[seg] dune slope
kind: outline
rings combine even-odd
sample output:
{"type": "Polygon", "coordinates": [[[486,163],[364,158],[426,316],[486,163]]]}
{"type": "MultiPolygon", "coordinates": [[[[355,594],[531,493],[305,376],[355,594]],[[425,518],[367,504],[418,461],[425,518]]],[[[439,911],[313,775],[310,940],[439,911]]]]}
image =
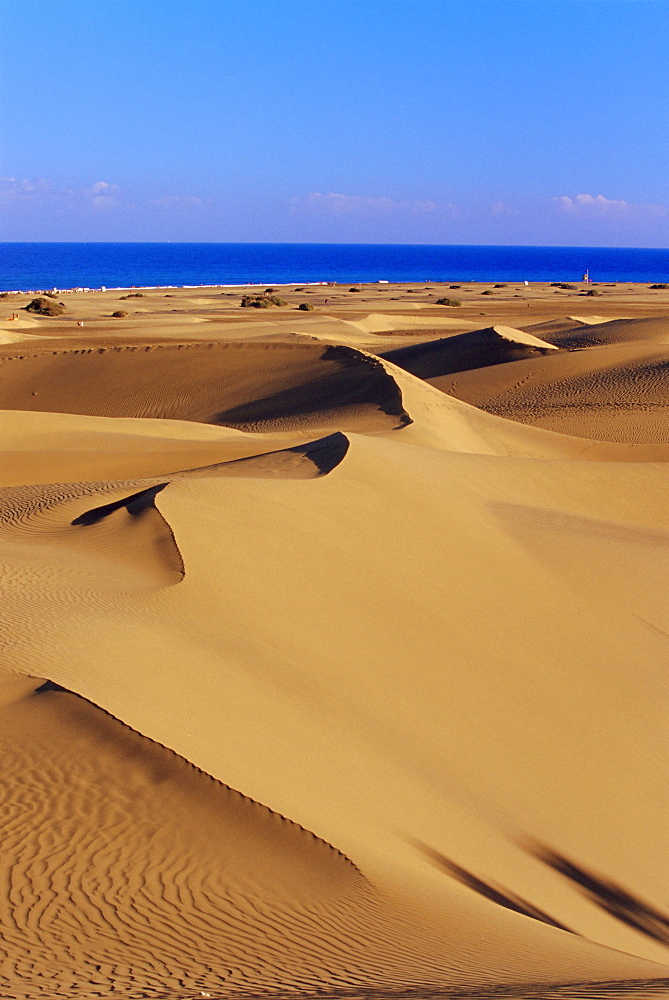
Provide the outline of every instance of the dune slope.
{"type": "Polygon", "coordinates": [[[329,346],[301,339],[287,343],[245,341],[88,348],[48,351],[0,359],[2,374],[0,401],[1,408],[111,416],[164,418],[223,424],[257,432],[271,427],[292,430],[302,427],[327,427],[340,430],[356,426],[362,417],[368,427],[374,421],[378,428],[401,426],[406,419],[394,382],[388,378],[377,359],[345,346],[329,346]]]}
{"type": "Polygon", "coordinates": [[[545,323],[524,327],[527,332],[542,338],[558,347],[569,349],[640,342],[663,344],[669,343],[669,316],[651,316],[628,319],[613,319],[595,323],[580,320],[571,324],[567,321],[560,323],[545,323]]]}
{"type": "Polygon", "coordinates": [[[629,343],[556,353],[546,357],[516,361],[481,371],[460,372],[456,375],[431,378],[430,383],[443,391],[499,416],[566,434],[606,441],[652,444],[669,442],[669,413],[666,382],[669,365],[669,348],[665,346],[629,343]]]}
{"type": "Polygon", "coordinates": [[[555,351],[555,346],[528,333],[501,325],[497,325],[480,330],[469,332],[430,342],[426,344],[412,345],[383,353],[383,357],[420,378],[428,380],[455,373],[533,357],[555,351]]]}
{"type": "MultiPolygon", "coordinates": [[[[650,407],[640,407],[639,432],[619,441],[567,435],[484,411],[359,348],[298,341],[39,354],[3,361],[2,461],[0,468],[0,779],[4,807],[0,894],[0,994],[10,1000],[56,997],[195,998],[466,998],[651,997],[669,990],[669,913],[666,900],[666,821],[669,805],[665,744],[669,526],[666,507],[669,450],[650,407]]],[[[587,393],[624,408],[644,360],[662,367],[662,344],[631,342],[565,351],[499,326],[478,345],[498,362],[476,368],[475,334],[456,336],[453,357],[472,367],[439,377],[521,398],[527,386],[566,409],[561,386],[589,432],[587,393]],[[520,365],[534,373],[512,391],[505,388],[520,365]],[[511,361],[508,351],[543,352],[511,361]]],[[[424,373],[448,362],[447,340],[408,353],[424,373]]]]}

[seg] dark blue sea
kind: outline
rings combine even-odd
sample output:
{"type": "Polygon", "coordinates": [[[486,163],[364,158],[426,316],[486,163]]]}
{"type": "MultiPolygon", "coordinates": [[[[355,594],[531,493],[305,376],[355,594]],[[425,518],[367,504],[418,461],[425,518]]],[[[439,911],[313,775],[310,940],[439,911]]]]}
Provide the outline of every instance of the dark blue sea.
{"type": "Polygon", "coordinates": [[[148,243],[1,243],[0,248],[0,290],[35,290],[82,287],[178,286],[305,283],[324,281],[350,282],[401,281],[579,281],[587,268],[594,282],[669,282],[669,249],[490,246],[316,244],[148,243]]]}

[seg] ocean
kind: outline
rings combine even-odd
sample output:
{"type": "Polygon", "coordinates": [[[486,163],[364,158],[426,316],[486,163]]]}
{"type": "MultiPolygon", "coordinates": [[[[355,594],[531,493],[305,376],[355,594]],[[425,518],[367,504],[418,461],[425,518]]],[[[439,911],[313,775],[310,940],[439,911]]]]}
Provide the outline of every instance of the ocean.
{"type": "Polygon", "coordinates": [[[523,281],[579,281],[587,268],[592,281],[657,283],[669,281],[669,249],[555,247],[344,244],[129,243],[0,243],[0,291],[81,288],[269,284],[324,282],[523,281]]]}

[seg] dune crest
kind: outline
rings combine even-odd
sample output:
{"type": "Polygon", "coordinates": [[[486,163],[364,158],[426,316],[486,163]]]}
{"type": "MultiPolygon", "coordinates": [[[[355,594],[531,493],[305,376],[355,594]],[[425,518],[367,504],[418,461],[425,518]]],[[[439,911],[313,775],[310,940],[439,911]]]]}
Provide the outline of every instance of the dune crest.
{"type": "Polygon", "coordinates": [[[456,335],[440,340],[434,340],[424,344],[412,345],[383,353],[383,357],[422,379],[431,379],[440,376],[517,360],[557,350],[556,346],[538,338],[529,333],[502,325],[496,325],[487,328],[456,335]]]}

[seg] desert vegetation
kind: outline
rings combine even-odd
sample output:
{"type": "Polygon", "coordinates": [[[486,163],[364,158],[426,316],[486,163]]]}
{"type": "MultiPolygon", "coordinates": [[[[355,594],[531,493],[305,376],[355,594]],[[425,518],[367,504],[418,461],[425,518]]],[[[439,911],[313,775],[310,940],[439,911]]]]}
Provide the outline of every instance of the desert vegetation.
{"type": "Polygon", "coordinates": [[[244,308],[269,308],[273,306],[285,306],[286,302],[278,296],[271,294],[264,293],[263,295],[254,295],[256,296],[247,295],[243,296],[241,301],[240,306],[244,308]]]}
{"type": "Polygon", "coordinates": [[[30,301],[25,307],[26,311],[45,316],[60,316],[65,310],[64,303],[60,303],[50,296],[38,296],[30,301]]]}

